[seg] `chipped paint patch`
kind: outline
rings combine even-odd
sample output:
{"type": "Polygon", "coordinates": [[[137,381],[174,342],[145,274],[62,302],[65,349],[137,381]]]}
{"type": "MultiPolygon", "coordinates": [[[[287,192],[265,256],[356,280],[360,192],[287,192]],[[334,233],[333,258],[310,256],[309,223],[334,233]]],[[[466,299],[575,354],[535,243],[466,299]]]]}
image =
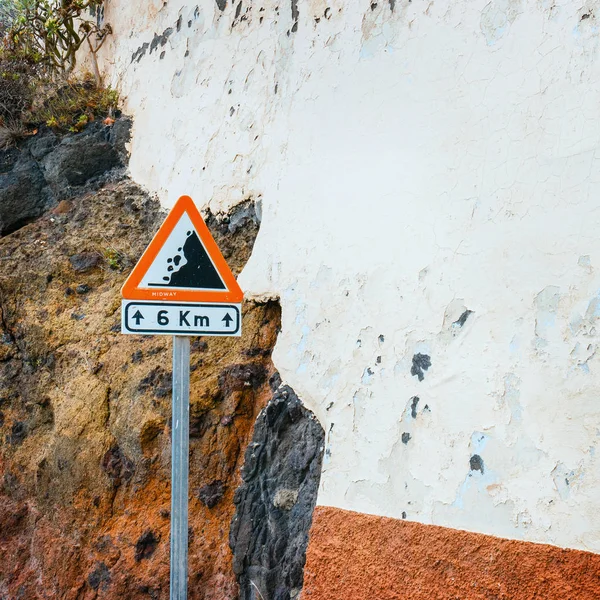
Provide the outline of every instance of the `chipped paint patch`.
{"type": "Polygon", "coordinates": [[[506,35],[511,25],[523,11],[524,5],[523,0],[492,0],[483,10],[481,14],[481,31],[485,38],[488,45],[493,45],[506,35]]]}

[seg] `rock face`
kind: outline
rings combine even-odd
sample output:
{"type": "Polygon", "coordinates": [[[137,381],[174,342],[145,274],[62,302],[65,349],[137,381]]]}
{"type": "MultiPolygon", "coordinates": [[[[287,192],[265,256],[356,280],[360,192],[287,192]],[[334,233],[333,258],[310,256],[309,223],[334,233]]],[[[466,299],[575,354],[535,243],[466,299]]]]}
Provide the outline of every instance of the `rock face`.
{"type": "Polygon", "coordinates": [[[53,187],[58,189],[70,186],[80,186],[92,178],[102,174],[120,164],[120,160],[117,151],[108,141],[110,137],[108,133],[101,130],[92,133],[87,130],[81,134],[67,138],[45,157],[44,164],[46,178],[53,187]]]}
{"type": "MultiPolygon", "coordinates": [[[[171,338],[121,335],[120,331],[120,287],[164,217],[158,203],[112,169],[125,164],[130,122],[120,118],[111,129],[95,123],[80,134],[60,139],[48,131],[0,155],[0,243],[0,496],[0,598],[128,599],[169,598],[171,338]]],[[[251,599],[258,590],[265,600],[295,598],[302,584],[306,544],[319,481],[323,431],[290,388],[282,387],[270,357],[280,326],[280,305],[244,303],[242,337],[194,339],[191,356],[189,551],[189,599],[251,599]],[[252,445],[246,451],[259,412],[252,445]]],[[[206,215],[206,221],[233,272],[238,275],[249,257],[259,229],[261,208],[248,200],[226,215],[206,215]]]]}
{"type": "Polygon", "coordinates": [[[242,475],[243,483],[235,494],[236,513],[231,525],[230,544],[234,555],[233,566],[240,585],[240,600],[290,600],[298,597],[302,586],[306,550],[320,476],[325,433],[313,414],[305,409],[293,390],[287,386],[282,386],[275,393],[273,398],[257,419],[252,440],[247,450],[242,475]]]}
{"type": "Polygon", "coordinates": [[[0,235],[8,235],[39,216],[49,207],[80,192],[77,188],[92,182],[116,167],[125,166],[127,159],[125,146],[132,123],[126,118],[120,118],[110,128],[96,121],[80,133],[59,138],[52,131],[43,130],[15,148],[0,151],[0,235]]]}
{"type": "Polygon", "coordinates": [[[44,189],[46,183],[39,165],[31,156],[24,153],[19,153],[11,167],[6,173],[0,173],[0,234],[8,233],[17,229],[42,213],[48,202],[48,196],[44,189]]]}
{"type": "MultiPolygon", "coordinates": [[[[170,442],[171,338],[127,336],[120,334],[120,286],[164,217],[158,205],[128,180],[71,199],[61,210],[49,213],[0,240],[0,467],[0,598],[166,599],[169,595],[170,442]]],[[[244,303],[242,338],[196,338],[192,344],[190,455],[190,599],[234,599],[239,596],[228,540],[240,470],[256,417],[272,396],[269,381],[275,371],[270,357],[281,321],[278,303],[244,303]]],[[[311,431],[299,405],[278,399],[268,413],[275,428],[270,434],[261,424],[260,433],[282,459],[293,458],[286,448],[299,426],[311,431]]],[[[229,227],[212,229],[218,244],[227,249],[228,261],[237,274],[247,260],[258,229],[257,220],[246,215],[243,226],[230,233],[229,227]]],[[[269,543],[285,544],[296,539],[288,517],[305,502],[302,481],[288,474],[279,485],[299,490],[298,501],[277,520],[281,537],[271,537],[269,543]]],[[[259,465],[245,467],[247,485],[256,486],[261,467],[286,472],[287,467],[262,459],[259,465]]],[[[312,447],[294,458],[301,466],[315,453],[312,447]]],[[[287,564],[273,545],[278,565],[287,564]]],[[[297,550],[285,550],[286,558],[297,550]]],[[[253,553],[248,564],[259,558],[253,553]]]]}

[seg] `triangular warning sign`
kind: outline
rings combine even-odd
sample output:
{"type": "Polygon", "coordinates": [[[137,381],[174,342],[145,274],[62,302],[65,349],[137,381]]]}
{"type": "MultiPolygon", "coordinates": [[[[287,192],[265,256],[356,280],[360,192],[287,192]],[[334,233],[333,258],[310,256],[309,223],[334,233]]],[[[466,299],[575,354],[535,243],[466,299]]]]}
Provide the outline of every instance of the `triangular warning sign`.
{"type": "Polygon", "coordinates": [[[124,299],[169,302],[209,302],[238,303],[242,301],[243,293],[191,198],[183,195],[173,207],[123,286],[121,292],[124,299]]]}

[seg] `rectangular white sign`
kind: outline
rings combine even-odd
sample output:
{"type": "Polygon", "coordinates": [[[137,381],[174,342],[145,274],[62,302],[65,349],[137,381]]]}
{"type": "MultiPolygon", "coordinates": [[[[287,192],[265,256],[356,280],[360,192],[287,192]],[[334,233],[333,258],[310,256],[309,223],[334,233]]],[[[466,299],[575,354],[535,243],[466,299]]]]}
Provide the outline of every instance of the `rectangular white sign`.
{"type": "Polygon", "coordinates": [[[122,300],[122,334],[151,335],[230,336],[241,336],[241,304],[181,303],[122,300]]]}

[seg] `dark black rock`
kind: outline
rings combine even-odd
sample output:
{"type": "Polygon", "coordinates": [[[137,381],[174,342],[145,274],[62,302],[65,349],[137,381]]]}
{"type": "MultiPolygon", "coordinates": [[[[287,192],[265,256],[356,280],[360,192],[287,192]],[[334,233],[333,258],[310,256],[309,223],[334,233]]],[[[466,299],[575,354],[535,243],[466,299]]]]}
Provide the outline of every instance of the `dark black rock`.
{"type": "Polygon", "coordinates": [[[478,471],[483,474],[484,472],[484,464],[483,460],[480,455],[476,454],[475,454],[470,457],[470,467],[471,471],[478,471]]]}
{"type": "Polygon", "coordinates": [[[431,361],[430,356],[425,354],[418,353],[413,356],[411,370],[411,375],[417,376],[419,381],[423,381],[424,377],[424,372],[428,370],[431,366],[431,361]]]}
{"type": "Polygon", "coordinates": [[[272,399],[259,416],[256,422],[252,441],[247,449],[241,474],[243,482],[234,495],[236,512],[232,521],[229,540],[233,553],[233,567],[240,586],[240,600],[248,600],[260,597],[283,600],[295,595],[302,587],[306,548],[320,477],[324,438],[324,431],[314,416],[306,409],[290,387],[284,386],[277,390],[272,399]]]}
{"type": "Polygon", "coordinates": [[[11,147],[7,149],[0,151],[0,175],[10,172],[14,167],[17,162],[21,156],[21,152],[15,147],[11,147]]]}
{"type": "Polygon", "coordinates": [[[124,165],[128,162],[129,154],[126,145],[131,139],[132,120],[126,116],[115,121],[110,130],[109,141],[115,149],[124,165]]]}
{"type": "Polygon", "coordinates": [[[95,569],[89,575],[87,579],[88,583],[92,589],[97,590],[101,585],[103,590],[111,579],[109,571],[107,565],[103,562],[98,562],[95,569]]]}
{"type": "Polygon", "coordinates": [[[213,508],[224,495],[225,487],[223,481],[217,480],[198,489],[197,495],[201,502],[209,508],[213,508]]]}
{"type": "Polygon", "coordinates": [[[9,439],[9,442],[14,445],[19,445],[23,442],[27,435],[27,425],[23,422],[16,422],[12,425],[11,432],[9,439]]]}
{"type": "Polygon", "coordinates": [[[156,367],[143,378],[138,385],[138,391],[143,392],[150,390],[156,398],[165,398],[171,394],[172,386],[172,374],[159,367],[156,367]]]}
{"type": "Polygon", "coordinates": [[[460,316],[453,324],[459,326],[459,327],[463,327],[469,317],[473,312],[472,310],[466,309],[460,316]]]}
{"type": "Polygon", "coordinates": [[[136,562],[140,562],[141,560],[150,558],[156,549],[160,538],[151,530],[147,529],[140,537],[136,543],[135,550],[135,558],[136,562]]]}
{"type": "Polygon", "coordinates": [[[123,481],[128,481],[133,476],[134,470],[134,463],[123,453],[118,445],[114,444],[104,455],[102,459],[101,465],[103,469],[112,481],[115,487],[119,487],[123,481]]]}
{"type": "Polygon", "coordinates": [[[417,419],[417,409],[420,398],[417,396],[415,396],[411,398],[411,415],[413,419],[417,419]]]}
{"type": "Polygon", "coordinates": [[[26,145],[27,150],[29,151],[34,159],[39,160],[43,158],[52,151],[59,142],[58,136],[51,132],[46,133],[41,135],[37,135],[31,138],[26,145]]]}
{"type": "Polygon", "coordinates": [[[75,194],[74,187],[85,185],[91,190],[98,187],[111,169],[124,166],[129,159],[125,144],[129,141],[132,123],[130,119],[124,117],[116,120],[112,127],[108,127],[97,121],[87,126],[81,133],[65,135],[61,138],[49,129],[42,127],[37,135],[30,137],[16,147],[0,151],[0,236],[10,234],[38,217],[54,204],[75,194]]]}
{"type": "MultiPolygon", "coordinates": [[[[45,180],[39,165],[28,154],[22,153],[12,165],[12,169],[0,174],[0,235],[6,235],[18,229],[42,214],[48,205],[48,196],[44,192],[45,180]]],[[[5,161],[5,165],[7,168],[9,161],[5,161]]]]}
{"type": "Polygon", "coordinates": [[[281,386],[282,382],[281,376],[280,376],[279,372],[275,371],[269,380],[269,385],[271,389],[272,392],[274,392],[281,386]]]}
{"type": "Polygon", "coordinates": [[[91,126],[78,135],[65,137],[55,149],[43,159],[46,179],[54,189],[55,193],[62,192],[66,186],[79,186],[113,168],[122,164],[118,152],[110,143],[110,130],[91,126]]]}
{"type": "Polygon", "coordinates": [[[267,374],[264,366],[261,362],[253,363],[235,364],[228,367],[221,372],[218,379],[219,387],[226,396],[233,392],[242,391],[247,388],[256,389],[260,387],[265,381],[267,374]]]}
{"type": "Polygon", "coordinates": [[[86,284],[80,284],[82,285],[78,285],[76,289],[77,294],[83,295],[87,294],[90,290],[90,287],[86,284]]]}
{"type": "Polygon", "coordinates": [[[77,272],[85,272],[94,268],[100,264],[102,260],[101,256],[97,253],[93,252],[83,252],[73,255],[69,258],[72,268],[77,272]]]}

